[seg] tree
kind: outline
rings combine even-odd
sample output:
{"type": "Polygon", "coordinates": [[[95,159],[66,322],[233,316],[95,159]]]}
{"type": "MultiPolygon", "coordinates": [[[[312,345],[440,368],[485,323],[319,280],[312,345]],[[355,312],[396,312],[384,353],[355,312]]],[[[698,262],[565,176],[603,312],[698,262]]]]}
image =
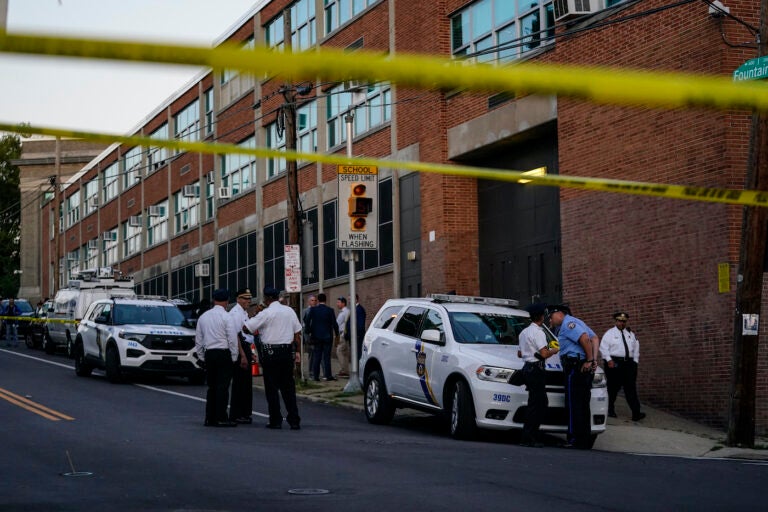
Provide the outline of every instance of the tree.
{"type": "Polygon", "coordinates": [[[19,274],[15,272],[20,268],[19,243],[20,229],[21,195],[19,186],[20,172],[18,166],[13,165],[12,161],[20,158],[22,151],[20,137],[14,133],[0,137],[0,296],[4,297],[15,296],[18,292],[20,283],[19,274]]]}

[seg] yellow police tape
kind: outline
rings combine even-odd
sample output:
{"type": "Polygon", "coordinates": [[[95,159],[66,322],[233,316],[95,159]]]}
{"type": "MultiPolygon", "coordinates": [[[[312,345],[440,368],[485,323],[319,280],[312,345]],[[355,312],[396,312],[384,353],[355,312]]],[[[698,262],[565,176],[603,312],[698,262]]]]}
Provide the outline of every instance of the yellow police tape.
{"type": "Polygon", "coordinates": [[[57,319],[45,318],[47,319],[24,317],[4,316],[0,316],[0,320],[14,320],[35,323],[49,322],[54,323],[72,323],[77,324],[80,322],[78,320],[64,319],[57,319]]]}
{"type": "Polygon", "coordinates": [[[335,165],[358,165],[402,169],[471,178],[526,183],[537,185],[669,198],[749,206],[768,206],[768,191],[726,189],[620,180],[553,175],[536,176],[526,174],[522,171],[408,161],[397,161],[373,158],[284,151],[265,148],[246,148],[232,144],[181,141],[177,140],[161,140],[143,136],[127,136],[31,126],[20,126],[0,122],[0,130],[23,133],[75,138],[108,143],[118,142],[130,146],[162,147],[198,153],[215,154],[242,154],[265,158],[276,157],[291,160],[306,160],[335,165]]]}
{"type": "Polygon", "coordinates": [[[312,52],[285,53],[262,47],[244,49],[230,43],[213,48],[197,46],[59,37],[19,33],[15,34],[0,33],[0,51],[9,53],[90,58],[205,66],[219,71],[228,69],[268,76],[282,75],[295,79],[340,81],[349,79],[384,80],[400,85],[427,89],[518,92],[559,95],[601,103],[670,108],[684,108],[703,106],[725,109],[747,109],[768,110],[768,85],[756,81],[734,83],[730,77],[557,64],[521,63],[505,66],[470,64],[466,61],[437,56],[377,53],[361,51],[351,52],[324,47],[312,52]]]}

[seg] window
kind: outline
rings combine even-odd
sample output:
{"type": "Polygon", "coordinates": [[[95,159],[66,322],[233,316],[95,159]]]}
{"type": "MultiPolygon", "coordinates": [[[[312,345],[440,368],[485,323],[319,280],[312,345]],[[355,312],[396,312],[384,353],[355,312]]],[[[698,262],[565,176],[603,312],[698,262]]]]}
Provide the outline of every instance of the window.
{"type": "MultiPolygon", "coordinates": [[[[314,100],[303,105],[297,109],[297,151],[307,153],[317,153],[317,107],[316,102],[314,100]]],[[[304,161],[298,161],[296,165],[301,166],[310,162],[304,161]]]]}
{"type": "Polygon", "coordinates": [[[273,287],[279,290],[284,289],[284,245],[287,238],[287,221],[284,220],[264,227],[264,285],[273,287]]]}
{"type": "Polygon", "coordinates": [[[80,192],[79,190],[66,198],[66,209],[67,221],[66,226],[70,227],[80,221],[80,192]]]}
{"type": "Polygon", "coordinates": [[[417,306],[410,306],[404,313],[396,325],[395,332],[410,337],[416,337],[420,330],[419,328],[421,323],[422,316],[424,315],[425,309],[417,306]]]}
{"type": "Polygon", "coordinates": [[[451,31],[452,53],[455,57],[473,57],[479,62],[494,62],[505,63],[518,59],[527,52],[549,42],[550,38],[554,36],[554,15],[552,2],[547,0],[524,0],[517,2],[506,0],[478,0],[451,17],[451,31]]]}
{"type": "MultiPolygon", "coordinates": [[[[224,85],[240,75],[240,71],[233,69],[226,69],[222,71],[220,84],[224,85]]],[[[252,35],[251,37],[244,42],[241,47],[241,50],[247,50],[255,48],[255,41],[252,35]]],[[[211,94],[211,99],[212,101],[212,89],[209,89],[209,91],[206,91],[206,101],[207,99],[207,95],[210,90],[211,94]]],[[[213,108],[213,102],[211,101],[211,113],[213,108]]],[[[206,103],[206,112],[208,112],[207,107],[206,103]]]]}
{"type": "Polygon", "coordinates": [[[204,92],[205,114],[205,134],[209,135],[213,133],[214,125],[214,110],[213,87],[204,92]]]}
{"type": "Polygon", "coordinates": [[[84,199],[83,206],[83,216],[86,216],[98,209],[99,199],[98,197],[99,193],[99,187],[98,178],[95,178],[88,182],[87,182],[83,188],[84,199]]]}
{"type": "MultiPolygon", "coordinates": [[[[230,192],[232,196],[236,195],[254,186],[256,171],[256,158],[254,155],[236,154],[226,154],[221,156],[222,187],[230,187],[230,192]]],[[[255,137],[252,136],[237,145],[240,147],[250,149],[255,148],[255,137]]]]}
{"type": "Polygon", "coordinates": [[[199,99],[196,99],[174,116],[174,136],[176,139],[188,142],[198,141],[200,138],[200,122],[199,99]]]}
{"type": "Polygon", "coordinates": [[[372,327],[380,329],[385,329],[389,328],[393,321],[396,319],[399,312],[402,308],[402,306],[391,306],[384,310],[378,318],[375,323],[372,327]]]}
{"type": "Polygon", "coordinates": [[[139,285],[135,286],[137,294],[154,295],[166,297],[168,296],[168,274],[166,273],[144,281],[139,285]]]}
{"type": "Polygon", "coordinates": [[[82,247],[82,251],[85,256],[83,268],[89,269],[98,268],[99,264],[98,261],[98,257],[100,249],[102,242],[97,239],[94,240],[96,243],[94,248],[91,243],[87,243],[82,247]]]}
{"type": "MultiPolygon", "coordinates": [[[[183,232],[199,223],[199,209],[200,197],[185,197],[182,190],[175,193],[173,197],[174,203],[174,235],[183,232]]],[[[195,183],[190,185],[199,189],[199,184],[195,183]]]]}
{"type": "Polygon", "coordinates": [[[256,231],[219,245],[219,286],[233,291],[243,288],[256,289],[258,267],[257,258],[257,234],[256,231]]]}
{"type": "MultiPolygon", "coordinates": [[[[278,130],[278,122],[274,122],[266,127],[267,143],[267,148],[274,150],[285,151],[286,142],[284,136],[285,135],[284,130],[278,130]]],[[[272,178],[286,171],[286,162],[285,158],[267,158],[267,179],[272,178]]]]}
{"type": "MultiPolygon", "coordinates": [[[[291,5],[291,45],[294,52],[306,50],[315,46],[317,41],[315,18],[315,0],[298,0],[291,5]]],[[[282,13],[269,22],[265,27],[267,47],[282,51],[285,46],[284,21],[282,13]]]]}
{"type": "Polygon", "coordinates": [[[439,331],[441,336],[440,339],[444,341],[444,330],[442,318],[438,312],[434,310],[428,309],[425,317],[423,323],[421,331],[422,332],[429,329],[439,331]]]}
{"type": "Polygon", "coordinates": [[[140,178],[141,159],[142,149],[141,147],[137,146],[126,152],[122,159],[123,165],[123,176],[124,180],[123,187],[124,190],[129,188],[136,184],[140,178]]]}
{"type": "Polygon", "coordinates": [[[67,253],[67,271],[68,279],[73,279],[73,275],[76,274],[79,269],[79,258],[80,250],[76,248],[75,250],[67,253]]]}
{"type": "MultiPolygon", "coordinates": [[[[389,82],[380,84],[369,85],[365,91],[365,102],[355,107],[353,127],[353,136],[357,136],[389,122],[391,118],[391,94],[389,82]]],[[[327,92],[327,116],[328,150],[346,142],[346,130],[345,117],[351,106],[351,92],[344,91],[343,86],[338,86],[327,92]]]]}
{"type": "Polygon", "coordinates": [[[362,12],[378,0],[325,0],[325,29],[327,34],[332,32],[348,21],[353,17],[362,12]]]}
{"type": "Polygon", "coordinates": [[[165,241],[168,237],[168,201],[165,200],[149,208],[146,212],[148,216],[147,227],[147,247],[165,241]]]}
{"type": "MultiPolygon", "coordinates": [[[[198,303],[202,299],[198,298],[200,281],[202,281],[202,297],[206,297],[210,300],[213,290],[213,277],[196,277],[194,272],[195,266],[199,263],[194,263],[172,271],[171,278],[172,298],[179,299],[185,299],[192,303],[198,303]]],[[[211,270],[211,276],[213,276],[213,257],[203,261],[203,264],[207,264],[211,270]]]]}
{"type": "Polygon", "coordinates": [[[141,242],[142,226],[131,226],[129,222],[124,222],[122,226],[123,234],[123,256],[126,258],[141,251],[141,242]]]}
{"type": "Polygon", "coordinates": [[[102,196],[105,203],[116,197],[119,191],[119,185],[118,181],[119,175],[119,166],[118,162],[115,162],[107,167],[102,174],[102,196]]]}
{"type": "Polygon", "coordinates": [[[206,183],[204,191],[205,197],[205,219],[208,220],[212,219],[214,216],[215,183],[206,183]]]}
{"type": "MultiPolygon", "coordinates": [[[[157,170],[165,164],[169,154],[168,149],[164,147],[150,147],[147,151],[147,175],[157,170]]],[[[150,138],[160,140],[169,140],[168,124],[166,122],[156,130],[150,134],[150,138]]]]}
{"type": "MultiPolygon", "coordinates": [[[[118,262],[118,240],[103,240],[104,266],[112,266],[118,262]]],[[[117,229],[117,227],[110,229],[111,232],[117,229]]]]}

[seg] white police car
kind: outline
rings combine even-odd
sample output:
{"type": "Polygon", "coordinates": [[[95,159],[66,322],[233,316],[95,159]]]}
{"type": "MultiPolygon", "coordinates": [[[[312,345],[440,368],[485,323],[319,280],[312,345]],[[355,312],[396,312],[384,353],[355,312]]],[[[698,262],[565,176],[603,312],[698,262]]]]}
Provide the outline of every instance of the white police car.
{"type": "MultiPolygon", "coordinates": [[[[411,407],[436,413],[443,413],[449,418],[450,434],[457,439],[473,438],[478,427],[489,429],[522,429],[525,417],[528,394],[524,386],[516,386],[509,383],[513,374],[522,368],[523,362],[518,355],[518,335],[530,322],[529,313],[518,308],[517,300],[445,295],[434,295],[430,298],[389,299],[377,313],[364,337],[359,374],[364,393],[364,409],[369,423],[385,424],[391,420],[397,407],[411,407]]],[[[564,404],[564,380],[559,358],[555,355],[547,361],[547,387],[549,406],[541,430],[551,432],[567,432],[567,419],[564,404]]],[[[599,368],[594,378],[591,403],[592,442],[606,429],[607,397],[603,370],[599,368]]]]}
{"type": "Polygon", "coordinates": [[[128,298],[113,297],[96,301],[90,305],[78,327],[75,343],[75,371],[78,376],[89,376],[94,368],[104,369],[109,382],[120,382],[125,375],[138,373],[188,377],[191,383],[200,384],[204,382],[204,371],[196,365],[197,357],[195,351],[195,330],[188,327],[184,315],[174,303],[160,299],[128,298]]]}

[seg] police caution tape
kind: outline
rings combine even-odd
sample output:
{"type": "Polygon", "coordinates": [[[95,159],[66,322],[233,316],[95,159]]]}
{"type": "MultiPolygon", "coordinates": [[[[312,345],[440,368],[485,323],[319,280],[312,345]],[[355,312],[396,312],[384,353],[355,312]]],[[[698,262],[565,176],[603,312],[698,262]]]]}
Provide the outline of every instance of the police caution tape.
{"type": "Polygon", "coordinates": [[[33,126],[27,125],[22,126],[0,122],[0,131],[77,138],[94,141],[151,147],[162,147],[175,150],[209,154],[240,154],[266,158],[284,158],[288,160],[306,160],[352,168],[356,166],[363,168],[378,167],[434,173],[479,179],[494,180],[536,185],[668,198],[695,201],[751,206],[768,206],[768,191],[728,189],[619,180],[558,175],[536,175],[521,171],[410,161],[396,161],[372,158],[285,151],[266,148],[246,148],[232,144],[164,140],[141,136],[129,136],[33,126]]]}
{"type": "Polygon", "coordinates": [[[36,323],[64,323],[77,324],[80,322],[76,320],[66,319],[45,319],[25,317],[5,316],[0,316],[0,320],[13,320],[25,322],[36,323]]]}
{"type": "Polygon", "coordinates": [[[768,110],[768,86],[757,82],[733,82],[731,77],[611,68],[523,62],[508,66],[497,66],[437,56],[399,54],[395,55],[362,51],[351,52],[325,47],[314,51],[286,53],[265,47],[243,49],[234,44],[226,43],[214,48],[184,45],[145,43],[129,41],[56,37],[37,34],[0,33],[0,51],[7,53],[193,65],[208,67],[218,71],[230,69],[262,76],[288,75],[295,79],[338,81],[353,79],[389,82],[400,85],[425,89],[462,90],[490,92],[518,92],[556,95],[580,99],[596,103],[667,108],[713,107],[720,109],[747,109],[768,110]]]}

